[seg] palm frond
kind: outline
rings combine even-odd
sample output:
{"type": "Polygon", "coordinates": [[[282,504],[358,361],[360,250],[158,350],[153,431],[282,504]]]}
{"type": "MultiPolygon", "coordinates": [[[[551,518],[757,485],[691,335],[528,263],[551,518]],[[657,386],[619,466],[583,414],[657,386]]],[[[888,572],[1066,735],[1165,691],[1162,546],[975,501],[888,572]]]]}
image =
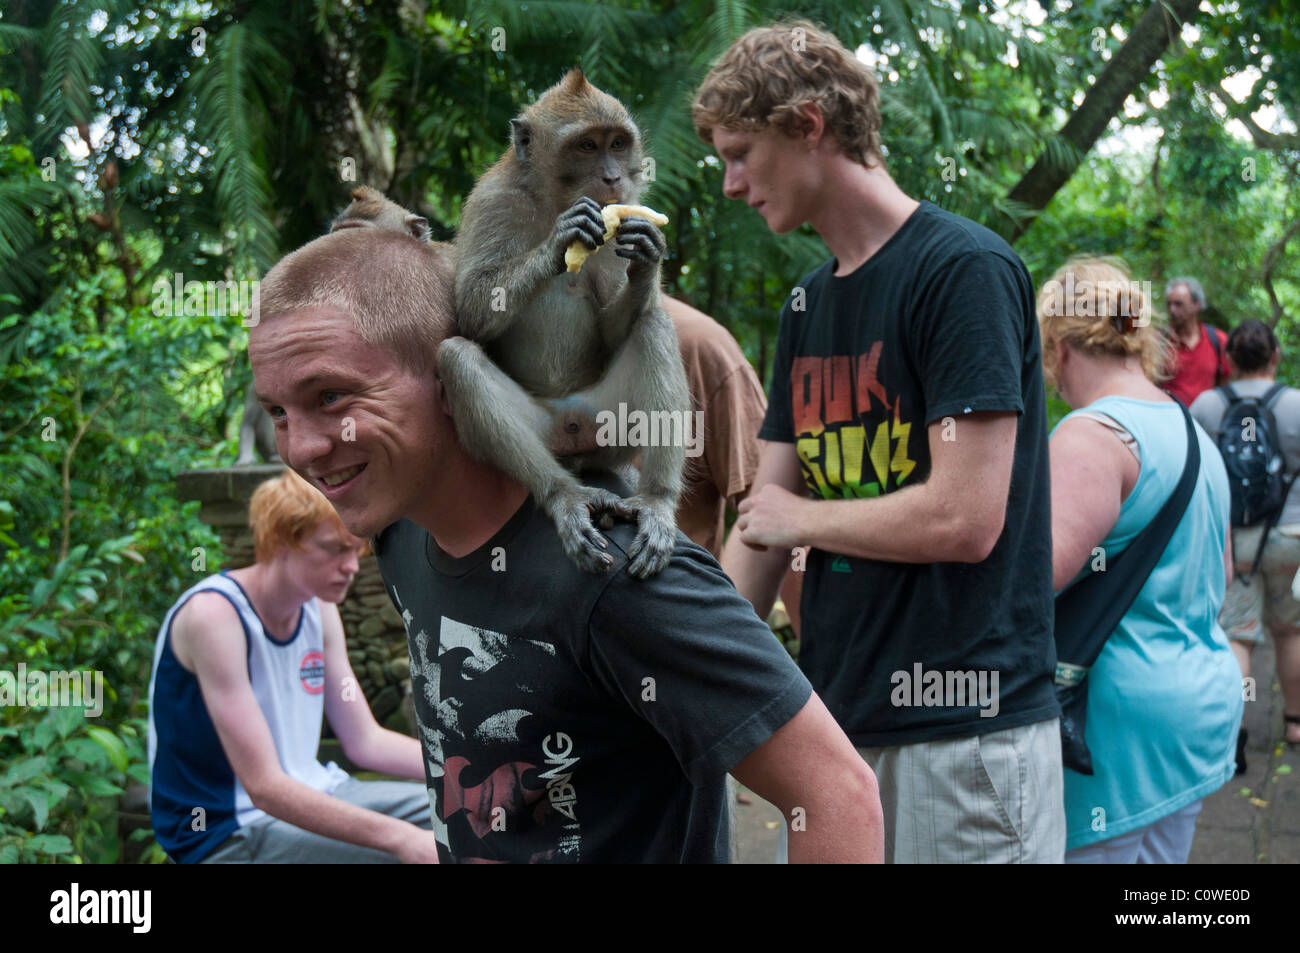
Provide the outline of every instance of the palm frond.
{"type": "Polygon", "coordinates": [[[247,21],[228,26],[215,34],[209,47],[209,60],[193,73],[190,84],[197,106],[197,133],[211,147],[218,208],[234,228],[236,256],[257,272],[270,268],[277,255],[276,231],[272,222],[273,199],[265,166],[267,117],[265,104],[260,89],[273,88],[277,75],[285,72],[286,64],[266,31],[247,21]]]}
{"type": "Polygon", "coordinates": [[[42,32],[42,45],[45,51],[42,73],[42,83],[36,110],[45,117],[44,133],[39,136],[36,152],[44,152],[43,143],[50,142],[66,128],[75,123],[88,123],[96,116],[90,88],[95,82],[103,56],[102,45],[88,34],[86,21],[94,13],[84,4],[58,4],[42,32]]]}

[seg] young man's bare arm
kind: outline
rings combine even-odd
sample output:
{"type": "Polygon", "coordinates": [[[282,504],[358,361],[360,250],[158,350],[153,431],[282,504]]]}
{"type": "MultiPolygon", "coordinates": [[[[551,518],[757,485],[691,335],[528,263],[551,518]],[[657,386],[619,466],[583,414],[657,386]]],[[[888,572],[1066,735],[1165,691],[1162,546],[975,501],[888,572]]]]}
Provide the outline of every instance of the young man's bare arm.
{"type": "MultiPolygon", "coordinates": [[[[724,549],[720,562],[741,595],[753,605],[760,618],[766,619],[792,558],[791,551],[794,546],[758,549],[743,544],[742,534],[734,527],[724,549]]],[[[772,485],[792,494],[802,494],[804,485],[800,466],[793,444],[760,440],[760,463],[749,494],[740,504],[740,512],[744,513],[751,500],[767,486],[772,485]]]]}
{"type": "Polygon", "coordinates": [[[876,779],[871,769],[858,754],[815,692],[802,709],[768,740],[732,768],[731,775],[781,810],[789,829],[789,859],[791,863],[879,863],[884,860],[883,816],[876,779]]]}
{"type": "Polygon", "coordinates": [[[1015,412],[983,412],[960,417],[950,440],[944,439],[945,423],[934,421],[927,430],[932,466],[926,481],[871,499],[835,501],[811,500],[774,485],[759,489],[743,503],[733,534],[750,546],[769,546],[769,553],[789,554],[790,548],[806,542],[822,550],[856,557],[897,562],[980,562],[987,558],[1002,533],[1009,491],[1018,418],[1015,412]]]}
{"type": "Polygon", "coordinates": [[[228,760],[256,807],[279,819],[322,836],[383,851],[407,862],[437,863],[435,835],[412,824],[334,798],[288,776],[281,767],[270,730],[262,714],[248,676],[245,637],[238,616],[229,602],[219,595],[201,593],[193,597],[173,621],[173,646],[181,663],[196,675],[206,706],[228,760]]]}
{"type": "Polygon", "coordinates": [[[327,602],[320,603],[325,659],[325,714],[348,759],[359,768],[425,782],[422,748],[418,739],[383,728],[378,724],[360,687],[347,655],[345,635],[337,606],[327,602]]]}

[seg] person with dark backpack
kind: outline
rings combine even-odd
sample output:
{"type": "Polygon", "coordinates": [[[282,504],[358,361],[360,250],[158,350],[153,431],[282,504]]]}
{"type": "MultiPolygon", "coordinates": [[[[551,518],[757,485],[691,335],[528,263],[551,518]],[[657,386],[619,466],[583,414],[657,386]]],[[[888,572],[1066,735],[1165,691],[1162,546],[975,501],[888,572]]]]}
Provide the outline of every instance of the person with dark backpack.
{"type": "MultiPolygon", "coordinates": [[[[1228,587],[1220,619],[1246,678],[1251,674],[1250,655],[1267,628],[1275,643],[1278,675],[1284,697],[1287,743],[1300,745],[1300,603],[1292,595],[1292,582],[1300,565],[1300,493],[1289,492],[1300,470],[1300,391],[1274,381],[1280,357],[1279,343],[1271,328],[1259,320],[1243,321],[1229,336],[1226,355],[1235,375],[1232,384],[1203,392],[1191,405],[1191,414],[1215,440],[1223,457],[1231,488],[1234,562],[1238,575],[1228,587]]],[[[1243,725],[1238,734],[1237,765],[1239,775],[1247,769],[1245,754],[1248,736],[1243,725]]]]}
{"type": "Polygon", "coordinates": [[[1281,512],[1289,486],[1284,477],[1284,462],[1272,406],[1286,386],[1274,382],[1262,396],[1242,395],[1230,383],[1217,388],[1228,407],[1221,418],[1216,443],[1224,459],[1232,493],[1232,522],[1234,526],[1247,527],[1274,522],[1281,512]]]}

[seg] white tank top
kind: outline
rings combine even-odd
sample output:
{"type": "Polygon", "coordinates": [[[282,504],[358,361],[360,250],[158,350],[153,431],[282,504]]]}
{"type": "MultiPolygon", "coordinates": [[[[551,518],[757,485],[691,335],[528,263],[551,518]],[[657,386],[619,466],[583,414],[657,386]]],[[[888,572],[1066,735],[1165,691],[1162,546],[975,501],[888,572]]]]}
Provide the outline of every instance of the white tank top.
{"type": "Polygon", "coordinates": [[[295,632],[283,643],[269,636],[243,588],[225,573],[206,578],[184,593],[165,617],[156,642],[150,690],[149,728],[150,802],[156,836],[173,859],[194,862],[211,852],[235,830],[268,816],[256,808],[228,762],[202,699],[195,674],[181,667],[171,647],[170,632],[175,613],[198,591],[216,591],[228,599],[237,611],[245,632],[250,683],[273,739],[282,768],[291,777],[327,794],[349,776],[333,762],[323,766],[317,759],[324,708],[324,659],[320,607],[314,598],[302,607],[295,632]],[[195,830],[195,807],[204,808],[202,829],[195,830]]]}

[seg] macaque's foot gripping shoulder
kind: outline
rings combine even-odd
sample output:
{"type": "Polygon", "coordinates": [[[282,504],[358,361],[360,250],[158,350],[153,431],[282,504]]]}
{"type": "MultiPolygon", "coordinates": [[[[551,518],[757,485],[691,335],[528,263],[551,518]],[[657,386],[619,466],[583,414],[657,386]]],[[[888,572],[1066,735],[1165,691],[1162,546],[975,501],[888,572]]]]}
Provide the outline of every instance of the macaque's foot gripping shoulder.
{"type": "Polygon", "coordinates": [[[627,552],[630,562],[627,570],[635,577],[644,579],[657,574],[666,567],[675,548],[677,529],[675,521],[675,509],[672,501],[636,495],[622,500],[621,504],[625,511],[634,516],[638,525],[638,532],[627,552]]]}
{"type": "Polygon", "coordinates": [[[607,551],[607,541],[597,528],[611,529],[615,518],[637,522],[638,532],[627,551],[629,573],[638,578],[647,578],[661,571],[667,564],[675,547],[676,537],[675,514],[670,502],[637,496],[623,498],[601,488],[577,485],[557,491],[542,505],[556,526],[565,553],[583,570],[598,574],[607,571],[614,561],[607,551]]]}
{"type": "Polygon", "coordinates": [[[565,553],[583,570],[594,573],[603,573],[614,563],[607,551],[607,542],[592,520],[596,517],[605,529],[611,528],[615,515],[626,517],[622,498],[604,489],[574,484],[557,490],[543,502],[543,507],[554,523],[565,553]]]}

